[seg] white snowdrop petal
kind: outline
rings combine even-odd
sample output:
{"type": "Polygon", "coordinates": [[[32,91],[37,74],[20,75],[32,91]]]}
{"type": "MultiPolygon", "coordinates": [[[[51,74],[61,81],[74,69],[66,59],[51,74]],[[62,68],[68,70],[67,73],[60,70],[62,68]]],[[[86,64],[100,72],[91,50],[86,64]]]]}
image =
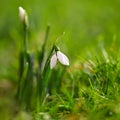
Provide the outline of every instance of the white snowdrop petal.
{"type": "Polygon", "coordinates": [[[23,21],[24,21],[25,17],[25,10],[21,7],[19,7],[19,12],[20,20],[23,21]]]}
{"type": "Polygon", "coordinates": [[[50,63],[50,67],[52,70],[55,66],[57,62],[57,57],[55,53],[51,58],[50,63]]]}
{"type": "Polygon", "coordinates": [[[59,51],[57,51],[57,57],[59,61],[61,64],[69,66],[69,60],[67,56],[61,52],[59,51]]]}

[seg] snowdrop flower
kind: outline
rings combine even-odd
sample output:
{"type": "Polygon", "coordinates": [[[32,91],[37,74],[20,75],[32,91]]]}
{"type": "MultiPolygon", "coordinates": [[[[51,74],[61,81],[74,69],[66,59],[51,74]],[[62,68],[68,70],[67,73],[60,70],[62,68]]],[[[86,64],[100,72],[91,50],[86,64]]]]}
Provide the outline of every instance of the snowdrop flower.
{"type": "Polygon", "coordinates": [[[20,6],[19,9],[19,13],[20,19],[23,23],[25,19],[25,10],[20,6]]]}
{"type": "Polygon", "coordinates": [[[25,10],[26,9],[24,9],[21,7],[19,7],[19,16],[22,23],[23,21],[23,23],[27,29],[29,23],[28,22],[28,16],[25,10]]]}
{"type": "Polygon", "coordinates": [[[57,51],[51,58],[50,63],[50,67],[52,70],[55,66],[58,60],[61,64],[68,66],[69,66],[69,60],[67,56],[61,52],[59,51],[57,51]]]}

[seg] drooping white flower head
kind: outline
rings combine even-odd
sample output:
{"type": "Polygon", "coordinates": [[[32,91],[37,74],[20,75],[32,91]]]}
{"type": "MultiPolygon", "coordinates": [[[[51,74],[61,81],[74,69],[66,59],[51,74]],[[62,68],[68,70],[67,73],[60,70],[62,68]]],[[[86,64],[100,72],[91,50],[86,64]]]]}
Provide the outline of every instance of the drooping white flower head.
{"type": "Polygon", "coordinates": [[[57,62],[57,57],[55,53],[51,58],[50,63],[50,67],[52,70],[55,66],[57,62]]]}
{"type": "Polygon", "coordinates": [[[24,22],[25,20],[25,11],[20,5],[19,10],[19,16],[21,21],[24,22]]]}
{"type": "Polygon", "coordinates": [[[61,52],[59,51],[57,51],[51,58],[50,63],[50,67],[52,70],[55,66],[57,62],[57,60],[62,64],[66,66],[69,66],[69,60],[67,56],[61,52]]]}
{"type": "Polygon", "coordinates": [[[60,63],[64,65],[69,66],[69,60],[67,56],[61,52],[59,51],[57,51],[57,57],[60,63]]]}

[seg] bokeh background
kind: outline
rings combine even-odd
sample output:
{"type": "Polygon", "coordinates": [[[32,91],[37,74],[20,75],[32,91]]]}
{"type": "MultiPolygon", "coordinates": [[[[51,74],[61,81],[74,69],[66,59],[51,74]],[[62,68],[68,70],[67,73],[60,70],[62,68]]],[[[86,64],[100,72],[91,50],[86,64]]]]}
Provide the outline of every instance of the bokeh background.
{"type": "Polygon", "coordinates": [[[107,49],[112,49],[111,47],[115,46],[115,50],[119,48],[120,28],[120,0],[90,0],[92,1],[86,0],[28,0],[1,0],[0,3],[0,79],[9,79],[15,81],[17,80],[18,64],[18,59],[20,46],[22,38],[21,25],[19,18],[18,11],[18,7],[21,6],[26,9],[29,17],[29,25],[30,23],[29,32],[29,44],[31,51],[36,51],[36,49],[39,49],[43,40],[45,31],[47,24],[51,24],[51,31],[50,33],[48,47],[50,47],[52,43],[57,37],[61,36],[64,31],[65,33],[60,39],[58,43],[62,51],[68,55],[70,59],[72,65],[75,61],[79,61],[88,55],[95,55],[92,53],[100,54],[99,47],[103,46],[107,49]]]}

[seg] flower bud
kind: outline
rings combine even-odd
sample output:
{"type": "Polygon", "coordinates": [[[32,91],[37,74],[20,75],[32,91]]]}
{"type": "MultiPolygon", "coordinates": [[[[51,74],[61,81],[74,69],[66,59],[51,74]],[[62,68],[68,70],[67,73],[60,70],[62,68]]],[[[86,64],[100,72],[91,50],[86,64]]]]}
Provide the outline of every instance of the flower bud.
{"type": "Polygon", "coordinates": [[[24,22],[25,20],[25,10],[21,7],[19,7],[19,16],[21,21],[24,22]]]}
{"type": "Polygon", "coordinates": [[[29,25],[28,20],[28,16],[25,10],[21,7],[19,7],[19,16],[21,21],[25,26],[25,28],[28,28],[29,25]]]}
{"type": "Polygon", "coordinates": [[[61,52],[59,51],[57,51],[51,58],[50,63],[50,67],[52,70],[55,66],[58,60],[62,65],[69,66],[69,60],[67,56],[61,52]]]}
{"type": "Polygon", "coordinates": [[[50,63],[50,67],[52,70],[55,66],[57,62],[57,57],[55,53],[51,58],[50,63]]]}
{"type": "Polygon", "coordinates": [[[57,51],[57,57],[60,63],[64,65],[69,66],[69,60],[67,56],[61,52],[59,51],[57,51]]]}

